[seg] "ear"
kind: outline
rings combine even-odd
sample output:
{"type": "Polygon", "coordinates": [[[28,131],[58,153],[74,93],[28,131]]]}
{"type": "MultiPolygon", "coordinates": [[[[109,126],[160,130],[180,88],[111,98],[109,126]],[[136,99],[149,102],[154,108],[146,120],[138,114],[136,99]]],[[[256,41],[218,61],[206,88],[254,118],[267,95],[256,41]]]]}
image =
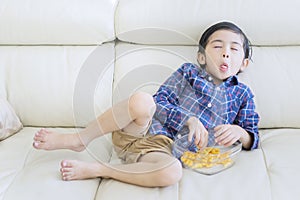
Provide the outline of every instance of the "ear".
{"type": "Polygon", "coordinates": [[[199,64],[204,65],[206,64],[206,58],[204,54],[200,52],[198,52],[197,61],[198,59],[199,64]]]}
{"type": "Polygon", "coordinates": [[[240,72],[244,71],[248,66],[249,64],[249,59],[244,59],[240,69],[240,72]]]}

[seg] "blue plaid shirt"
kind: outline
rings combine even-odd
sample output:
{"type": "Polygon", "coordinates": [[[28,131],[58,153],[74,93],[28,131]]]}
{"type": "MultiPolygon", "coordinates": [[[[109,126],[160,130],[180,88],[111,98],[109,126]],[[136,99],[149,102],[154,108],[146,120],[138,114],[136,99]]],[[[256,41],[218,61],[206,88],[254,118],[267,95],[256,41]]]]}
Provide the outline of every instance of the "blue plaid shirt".
{"type": "Polygon", "coordinates": [[[259,116],[255,111],[254,96],[249,88],[238,81],[237,76],[230,77],[220,85],[216,86],[212,81],[211,77],[205,71],[195,64],[189,63],[185,63],[166,80],[161,86],[157,92],[153,97],[157,107],[156,112],[152,120],[152,124],[149,131],[152,134],[163,134],[174,140],[178,134],[187,134],[189,129],[185,125],[187,120],[192,116],[196,117],[201,121],[205,128],[209,130],[220,124],[234,124],[238,125],[247,131],[253,137],[253,142],[251,149],[257,148],[259,140],[258,128],[259,116]]]}

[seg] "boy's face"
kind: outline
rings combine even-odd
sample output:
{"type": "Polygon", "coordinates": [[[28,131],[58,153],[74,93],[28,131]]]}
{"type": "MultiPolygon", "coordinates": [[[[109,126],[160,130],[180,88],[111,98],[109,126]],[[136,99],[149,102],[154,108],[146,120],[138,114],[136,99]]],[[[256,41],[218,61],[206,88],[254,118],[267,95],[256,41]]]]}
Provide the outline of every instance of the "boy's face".
{"type": "Polygon", "coordinates": [[[215,84],[220,84],[229,77],[235,75],[240,71],[243,71],[247,66],[249,61],[248,59],[244,59],[243,40],[242,36],[229,30],[218,30],[211,35],[208,40],[205,50],[205,56],[201,53],[198,54],[198,60],[200,64],[206,64],[206,71],[211,75],[213,79],[215,84]]]}

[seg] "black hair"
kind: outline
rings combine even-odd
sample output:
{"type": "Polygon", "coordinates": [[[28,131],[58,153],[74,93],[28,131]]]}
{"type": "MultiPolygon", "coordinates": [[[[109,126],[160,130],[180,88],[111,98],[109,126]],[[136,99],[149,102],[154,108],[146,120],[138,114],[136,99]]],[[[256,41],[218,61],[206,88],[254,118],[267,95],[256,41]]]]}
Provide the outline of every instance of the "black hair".
{"type": "Polygon", "coordinates": [[[244,59],[248,59],[251,60],[252,52],[251,44],[249,40],[242,30],[236,25],[230,22],[220,22],[218,23],[213,25],[206,30],[202,35],[200,40],[199,41],[199,48],[198,52],[205,54],[205,49],[208,42],[209,37],[215,32],[219,30],[229,30],[235,33],[240,34],[243,38],[243,45],[244,55],[244,59]]]}

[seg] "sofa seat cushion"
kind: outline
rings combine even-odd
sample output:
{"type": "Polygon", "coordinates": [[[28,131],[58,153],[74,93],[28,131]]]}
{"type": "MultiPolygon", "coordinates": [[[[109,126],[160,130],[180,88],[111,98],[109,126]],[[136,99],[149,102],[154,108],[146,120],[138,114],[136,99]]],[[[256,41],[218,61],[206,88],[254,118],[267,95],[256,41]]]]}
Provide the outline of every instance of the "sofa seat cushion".
{"type": "Polygon", "coordinates": [[[300,156],[299,152],[300,140],[300,129],[274,129],[272,130],[266,130],[261,133],[262,137],[261,147],[264,153],[272,190],[272,200],[298,199],[300,195],[299,185],[300,175],[299,171],[300,167],[300,156]]]}
{"type": "MultiPolygon", "coordinates": [[[[104,199],[120,199],[126,197],[126,199],[175,199],[186,200],[202,198],[206,200],[213,200],[217,199],[230,200],[244,198],[242,199],[251,200],[255,199],[260,200],[271,200],[271,191],[269,179],[265,164],[263,153],[261,149],[258,149],[251,152],[246,151],[242,151],[238,157],[234,165],[230,168],[224,171],[214,175],[203,175],[188,169],[183,169],[183,177],[179,183],[168,187],[158,188],[146,188],[132,185],[109,179],[102,180],[97,193],[96,198],[97,200],[104,199]],[[112,192],[116,190],[119,192],[112,192]]],[[[114,151],[110,164],[119,164],[120,162],[114,151]]]]}
{"type": "Polygon", "coordinates": [[[210,200],[220,199],[225,200],[241,199],[248,200],[270,200],[271,196],[270,185],[265,165],[263,154],[261,149],[258,149],[251,152],[246,151],[242,151],[231,168],[214,175],[203,175],[184,168],[184,175],[179,186],[180,195],[179,199],[197,199],[194,197],[201,197],[201,199],[210,200]]]}
{"type": "Polygon", "coordinates": [[[159,199],[164,200],[178,200],[178,184],[166,187],[157,187],[153,188],[143,187],[138,186],[117,181],[116,181],[112,179],[104,179],[101,183],[98,189],[98,191],[95,199],[98,200],[115,200],[126,199],[136,200],[140,199],[147,200],[159,199]]]}
{"type": "MultiPolygon", "coordinates": [[[[136,199],[151,200],[155,199],[170,200],[178,200],[178,184],[166,187],[159,187],[151,188],[138,186],[118,181],[111,179],[103,179],[98,189],[95,200],[103,200],[110,199],[108,200],[132,199],[136,199]]],[[[111,157],[110,164],[115,165],[121,164],[121,160],[118,157],[114,149],[111,157]]]]}
{"type": "MultiPolygon", "coordinates": [[[[87,150],[79,153],[68,150],[45,151],[41,150],[37,150],[32,147],[33,136],[40,128],[30,128],[26,127],[18,133],[7,139],[0,142],[1,149],[0,154],[1,165],[0,166],[1,175],[0,180],[0,199],[10,200],[15,199],[38,199],[42,198],[51,200],[56,199],[94,199],[94,197],[98,187],[100,179],[95,179],[76,181],[62,181],[59,169],[61,160],[66,159],[74,159],[86,161],[94,161],[96,160],[106,162],[110,159],[112,145],[110,135],[99,138],[95,140],[88,146],[87,150]]],[[[58,128],[54,129],[49,129],[65,133],[74,132],[74,129],[62,128],[58,128]]]]}

